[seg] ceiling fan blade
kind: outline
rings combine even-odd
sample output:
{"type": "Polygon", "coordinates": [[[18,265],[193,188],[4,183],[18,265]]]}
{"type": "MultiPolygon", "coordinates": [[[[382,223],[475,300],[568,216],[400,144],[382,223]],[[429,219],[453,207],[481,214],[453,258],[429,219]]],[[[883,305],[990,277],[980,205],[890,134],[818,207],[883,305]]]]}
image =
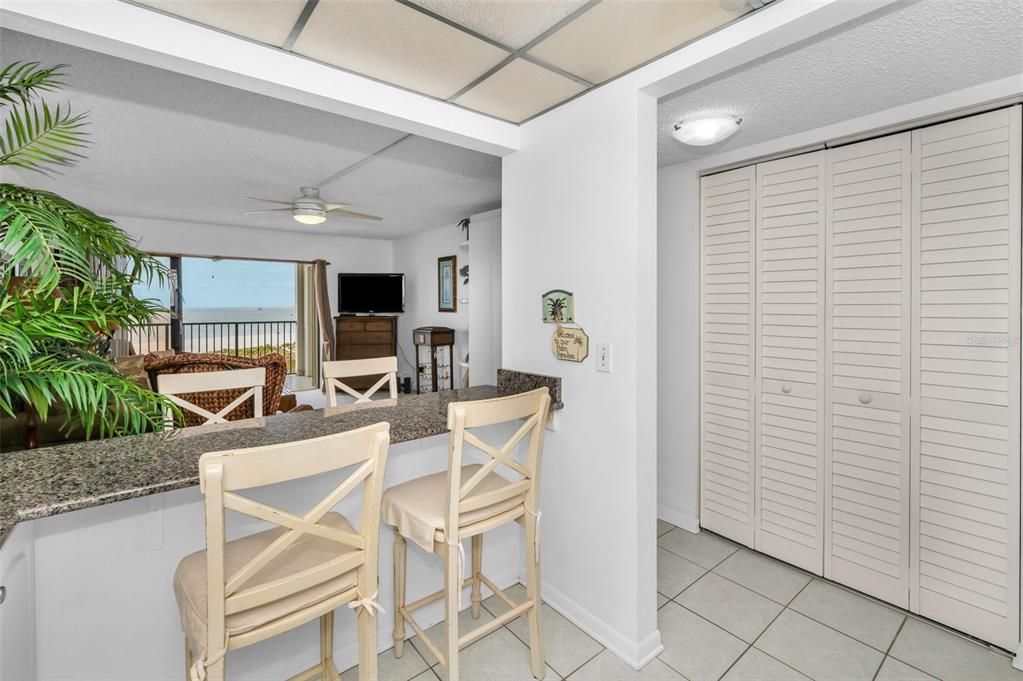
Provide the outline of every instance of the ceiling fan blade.
{"type": "Polygon", "coordinates": [[[346,217],[374,221],[383,221],[382,217],[345,210],[339,208],[327,211],[327,214],[340,217],[346,217]]]}
{"type": "Polygon", "coordinates": [[[324,203],[323,205],[325,210],[329,211],[341,208],[348,208],[352,204],[342,203],[324,203]]]}
{"type": "Polygon", "coordinates": [[[267,213],[278,212],[291,212],[294,210],[290,207],[288,208],[270,209],[241,212],[240,215],[251,215],[267,213]]]}
{"type": "Polygon", "coordinates": [[[246,196],[245,199],[265,202],[278,204],[283,205],[291,206],[293,203],[293,201],[285,201],[265,198],[246,196]]]}

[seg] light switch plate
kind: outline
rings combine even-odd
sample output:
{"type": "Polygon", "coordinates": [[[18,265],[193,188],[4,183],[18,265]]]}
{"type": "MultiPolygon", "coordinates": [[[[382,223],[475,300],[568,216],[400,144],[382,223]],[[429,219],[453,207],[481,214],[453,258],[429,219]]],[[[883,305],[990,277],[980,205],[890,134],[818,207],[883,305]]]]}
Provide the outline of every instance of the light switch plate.
{"type": "Polygon", "coordinates": [[[603,341],[598,341],[596,345],[596,368],[598,372],[611,373],[612,369],[612,348],[611,343],[603,341]]]}

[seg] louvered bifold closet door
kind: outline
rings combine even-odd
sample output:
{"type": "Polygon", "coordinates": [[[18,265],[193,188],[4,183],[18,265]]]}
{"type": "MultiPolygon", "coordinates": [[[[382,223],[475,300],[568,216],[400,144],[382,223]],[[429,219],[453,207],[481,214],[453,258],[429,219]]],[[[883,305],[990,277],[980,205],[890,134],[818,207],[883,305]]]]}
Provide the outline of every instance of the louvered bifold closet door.
{"type": "Polygon", "coordinates": [[[1019,642],[1020,464],[1020,110],[1017,106],[917,130],[913,132],[914,216],[913,246],[914,270],[913,314],[918,352],[913,361],[912,379],[919,417],[912,430],[913,509],[911,570],[913,610],[1000,646],[1015,649],[1019,642]]]}
{"type": "Polygon", "coordinates": [[[754,401],[752,392],[754,376],[753,271],[754,184],[754,168],[750,167],[701,178],[702,257],[701,262],[701,526],[749,546],[753,544],[754,495],[753,448],[754,401]]]}
{"type": "Polygon", "coordinates": [[[755,541],[757,549],[820,575],[822,571],[823,446],[824,282],[824,151],[757,164],[757,346],[759,369],[756,465],[757,515],[755,541]]]}
{"type": "Polygon", "coordinates": [[[910,437],[911,179],[910,132],[832,149],[827,152],[828,257],[827,388],[825,467],[825,573],[827,577],[903,607],[909,607],[910,437]]]}

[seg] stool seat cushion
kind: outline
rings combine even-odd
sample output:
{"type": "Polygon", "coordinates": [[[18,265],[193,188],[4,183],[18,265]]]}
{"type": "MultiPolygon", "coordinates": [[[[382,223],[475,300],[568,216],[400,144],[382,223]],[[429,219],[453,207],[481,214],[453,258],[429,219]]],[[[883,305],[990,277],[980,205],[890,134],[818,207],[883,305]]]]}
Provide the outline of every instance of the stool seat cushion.
{"type": "MultiPolygon", "coordinates": [[[[449,491],[446,470],[438,473],[418,478],[392,487],[384,492],[382,504],[382,521],[395,527],[402,536],[412,541],[427,551],[433,552],[435,540],[444,542],[445,516],[449,491]]],[[[519,494],[509,499],[472,511],[461,514],[458,525],[464,526],[483,521],[522,505],[524,496],[519,494]]],[[[475,496],[502,489],[512,482],[495,473],[488,473],[463,501],[470,500],[475,496]]],[[[475,464],[461,467],[461,481],[463,485],[483,466],[475,464]]]]}
{"type": "MultiPolygon", "coordinates": [[[[175,574],[173,586],[180,612],[182,628],[193,652],[198,655],[206,647],[206,624],[208,609],[206,550],[187,555],[179,564],[175,574]]],[[[228,633],[236,635],[247,632],[280,618],[314,605],[356,586],[357,570],[353,570],[273,602],[228,615],[225,621],[228,633]]],[[[333,541],[306,534],[299,538],[240,587],[241,591],[295,574],[357,550],[333,541]]],[[[276,528],[224,543],[224,572],[228,579],[288,530],[276,528]]],[[[319,524],[346,532],[357,532],[344,516],[331,511],[320,519],[319,524]]]]}

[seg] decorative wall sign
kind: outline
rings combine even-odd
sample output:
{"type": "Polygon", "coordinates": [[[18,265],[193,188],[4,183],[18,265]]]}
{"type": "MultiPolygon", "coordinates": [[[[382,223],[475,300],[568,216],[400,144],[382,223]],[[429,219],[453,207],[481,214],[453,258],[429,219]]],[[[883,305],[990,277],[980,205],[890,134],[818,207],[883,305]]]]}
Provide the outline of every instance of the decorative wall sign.
{"type": "Polygon", "coordinates": [[[542,294],[542,321],[545,323],[574,323],[574,298],[573,293],[559,289],[555,289],[542,294]]]}
{"type": "Polygon", "coordinates": [[[558,327],[554,332],[552,339],[552,350],[556,357],[561,360],[576,362],[582,362],[588,356],[589,348],[589,338],[582,328],[558,327]]]}
{"type": "Polygon", "coordinates": [[[443,312],[456,312],[457,307],[456,298],[456,279],[457,261],[455,255],[438,258],[438,311],[443,312]]]}

